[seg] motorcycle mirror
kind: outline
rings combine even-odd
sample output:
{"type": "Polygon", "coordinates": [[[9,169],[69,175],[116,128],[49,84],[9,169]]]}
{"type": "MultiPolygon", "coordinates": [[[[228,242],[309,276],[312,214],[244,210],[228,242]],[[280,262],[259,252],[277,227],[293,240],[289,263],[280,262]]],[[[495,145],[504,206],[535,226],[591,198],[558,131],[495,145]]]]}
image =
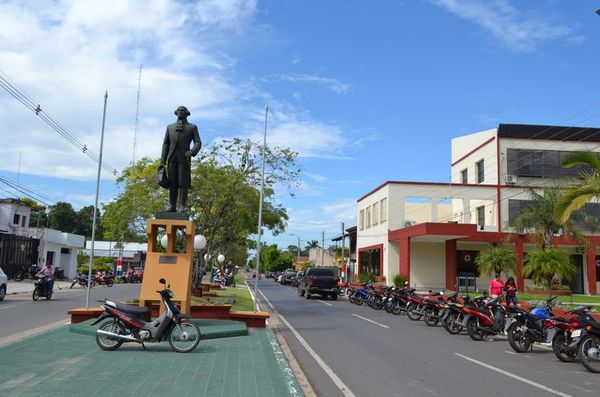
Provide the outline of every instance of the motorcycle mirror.
{"type": "Polygon", "coordinates": [[[162,277],[159,281],[159,283],[164,284],[162,285],[166,284],[166,280],[163,278],[162,277]]]}

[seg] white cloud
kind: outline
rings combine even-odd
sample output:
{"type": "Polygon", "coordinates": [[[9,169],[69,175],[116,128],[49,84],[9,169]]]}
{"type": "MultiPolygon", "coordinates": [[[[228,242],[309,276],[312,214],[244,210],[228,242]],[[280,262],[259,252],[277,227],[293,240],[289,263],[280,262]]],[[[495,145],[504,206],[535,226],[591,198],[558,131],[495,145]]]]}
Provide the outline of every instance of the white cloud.
{"type": "MultiPolygon", "coordinates": [[[[346,94],[352,91],[352,86],[333,78],[322,77],[317,75],[301,74],[291,74],[287,75],[277,75],[276,77],[282,80],[287,81],[301,83],[311,83],[315,84],[322,85],[334,92],[340,94],[346,94]]],[[[295,64],[298,62],[292,62],[295,64]]]]}
{"type": "Polygon", "coordinates": [[[545,42],[552,40],[561,40],[568,43],[575,43],[580,41],[584,38],[575,34],[572,29],[549,19],[541,14],[544,10],[537,14],[530,12],[521,11],[512,6],[507,0],[429,0],[433,3],[462,18],[472,22],[480,26],[507,47],[517,51],[528,52],[534,52],[545,42]]]}

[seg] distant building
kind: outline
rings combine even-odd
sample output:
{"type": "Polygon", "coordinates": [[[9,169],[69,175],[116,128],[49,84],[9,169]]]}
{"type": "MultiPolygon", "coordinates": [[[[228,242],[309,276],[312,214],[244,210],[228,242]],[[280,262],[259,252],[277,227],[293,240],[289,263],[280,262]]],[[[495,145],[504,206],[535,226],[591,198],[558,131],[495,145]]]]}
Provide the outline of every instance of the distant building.
{"type": "MultiPolygon", "coordinates": [[[[600,138],[600,128],[505,124],[501,124],[496,128],[454,138],[451,145],[451,182],[423,182],[386,181],[357,200],[357,213],[358,223],[357,238],[358,262],[354,274],[384,275],[389,283],[397,273],[405,276],[412,286],[419,288],[435,288],[476,287],[485,290],[492,275],[479,274],[474,261],[478,253],[487,249],[495,242],[514,248],[518,262],[517,283],[520,291],[532,282],[519,275],[528,251],[536,248],[528,235],[515,233],[514,221],[530,202],[530,189],[540,193],[542,189],[560,178],[578,176],[579,169],[563,169],[562,163],[566,155],[573,151],[590,150],[598,153],[600,138]]],[[[600,271],[600,235],[589,230],[584,232],[590,242],[585,248],[575,241],[560,235],[554,242],[569,253],[578,271],[569,285],[574,293],[596,294],[599,287],[600,271]]],[[[585,213],[600,220],[600,203],[588,202],[584,208],[585,213]]]]}
{"type": "MultiPolygon", "coordinates": [[[[95,241],[94,246],[94,257],[109,257],[114,259],[115,267],[119,256],[119,252],[122,246],[122,251],[123,271],[127,271],[131,266],[136,267],[143,266],[145,261],[147,250],[147,243],[127,243],[127,242],[120,244],[118,242],[110,241],[95,241]]],[[[88,258],[91,254],[91,241],[87,241],[83,252],[88,258]]]]}
{"type": "Polygon", "coordinates": [[[46,228],[33,228],[29,227],[31,209],[27,204],[16,199],[0,199],[0,266],[10,276],[22,267],[36,264],[41,267],[50,262],[54,267],[62,267],[67,277],[74,277],[76,273],[78,249],[84,246],[85,236],[68,233],[46,228]]]}

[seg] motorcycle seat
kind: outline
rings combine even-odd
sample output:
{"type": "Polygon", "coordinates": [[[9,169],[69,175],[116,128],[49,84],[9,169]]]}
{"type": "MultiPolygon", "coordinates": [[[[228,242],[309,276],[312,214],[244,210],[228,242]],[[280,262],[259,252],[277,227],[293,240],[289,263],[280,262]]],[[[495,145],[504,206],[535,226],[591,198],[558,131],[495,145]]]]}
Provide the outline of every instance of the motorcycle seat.
{"type": "Polygon", "coordinates": [[[121,311],[139,316],[140,317],[144,317],[149,315],[151,310],[147,307],[142,307],[130,305],[126,304],[116,303],[116,308],[121,311]]]}

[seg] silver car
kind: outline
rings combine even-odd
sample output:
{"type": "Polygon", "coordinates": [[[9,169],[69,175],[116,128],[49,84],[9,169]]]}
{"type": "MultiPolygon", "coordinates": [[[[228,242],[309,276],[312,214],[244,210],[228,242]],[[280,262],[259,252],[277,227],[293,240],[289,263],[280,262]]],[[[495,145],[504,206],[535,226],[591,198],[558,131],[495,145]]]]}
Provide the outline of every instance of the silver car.
{"type": "Polygon", "coordinates": [[[7,288],[7,277],[5,273],[3,272],[1,268],[0,269],[0,301],[4,300],[6,294],[7,288]]]}

